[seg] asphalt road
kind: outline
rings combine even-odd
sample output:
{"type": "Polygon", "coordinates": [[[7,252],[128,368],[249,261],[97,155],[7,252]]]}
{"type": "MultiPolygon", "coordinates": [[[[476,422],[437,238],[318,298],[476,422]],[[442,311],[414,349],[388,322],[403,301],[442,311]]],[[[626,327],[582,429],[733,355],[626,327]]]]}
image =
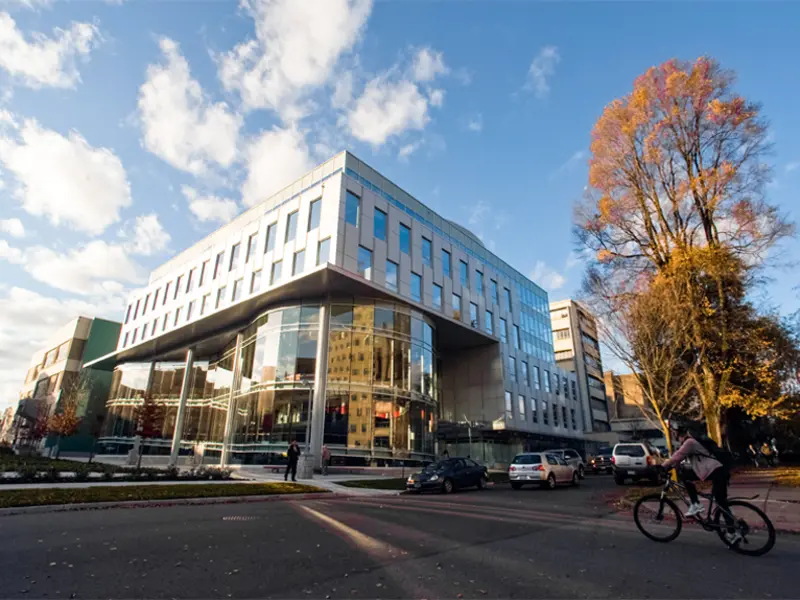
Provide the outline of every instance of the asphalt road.
{"type": "Polygon", "coordinates": [[[800,537],[779,534],[777,545],[768,556],[754,558],[739,556],[726,549],[714,534],[685,528],[679,539],[666,546],[649,541],[638,532],[629,517],[610,514],[601,494],[614,486],[609,477],[589,477],[579,489],[513,491],[503,486],[483,492],[463,492],[448,496],[397,496],[378,498],[299,500],[263,503],[104,510],[0,517],[0,598],[448,598],[795,598],[799,596],[800,537]]]}

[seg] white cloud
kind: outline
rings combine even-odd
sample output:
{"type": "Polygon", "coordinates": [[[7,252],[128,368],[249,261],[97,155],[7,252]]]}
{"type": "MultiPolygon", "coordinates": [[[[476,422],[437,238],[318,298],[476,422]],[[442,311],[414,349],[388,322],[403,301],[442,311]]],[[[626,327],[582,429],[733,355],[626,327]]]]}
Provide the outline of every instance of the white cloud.
{"type": "Polygon", "coordinates": [[[544,46],[534,58],[529,68],[524,89],[531,91],[539,98],[544,98],[550,93],[550,85],[549,80],[554,75],[556,66],[560,60],[558,49],[554,46],[544,46]]]}
{"type": "Polygon", "coordinates": [[[0,372],[0,407],[4,403],[15,403],[24,380],[32,355],[48,340],[55,330],[78,316],[101,317],[120,319],[124,305],[122,297],[106,295],[87,301],[80,299],[60,299],[44,296],[33,291],[17,287],[0,290],[0,363],[4,364],[0,372]]]}
{"type": "Polygon", "coordinates": [[[78,132],[72,130],[67,138],[54,131],[42,128],[35,120],[26,120],[15,136],[0,134],[0,161],[16,178],[18,185],[15,193],[25,210],[33,215],[45,217],[55,225],[66,224],[79,231],[94,235],[100,234],[111,224],[119,220],[119,211],[132,203],[130,185],[120,159],[108,148],[93,148],[78,132]]]}
{"type": "Polygon", "coordinates": [[[566,282],[566,277],[548,266],[544,262],[540,260],[535,263],[534,269],[530,273],[530,279],[542,287],[549,291],[560,289],[566,282]]]}
{"type": "Polygon", "coordinates": [[[6,240],[0,240],[0,258],[7,261],[12,264],[19,264],[23,262],[23,254],[21,250],[15,247],[10,246],[6,240]]]}
{"type": "Polygon", "coordinates": [[[436,107],[440,107],[443,105],[445,92],[441,89],[432,89],[429,94],[429,101],[432,106],[436,107]]]}
{"type": "Polygon", "coordinates": [[[334,92],[331,98],[331,106],[335,109],[339,109],[344,108],[349,105],[352,100],[353,92],[353,75],[351,71],[346,71],[338,76],[334,84],[334,92]]]}
{"type": "Polygon", "coordinates": [[[13,18],[6,12],[0,12],[0,68],[6,70],[12,79],[28,87],[36,89],[44,87],[73,88],[81,80],[77,64],[77,58],[86,59],[93,48],[99,44],[101,37],[96,25],[88,23],[72,23],[69,29],[55,29],[52,38],[39,33],[34,34],[31,41],[26,40],[13,18]]]}
{"type": "Polygon", "coordinates": [[[477,112],[477,114],[469,118],[467,122],[467,130],[474,132],[481,132],[483,127],[483,119],[481,114],[477,112]]]}
{"type": "Polygon", "coordinates": [[[412,69],[413,69],[413,76],[416,81],[425,82],[433,81],[437,76],[449,73],[449,70],[444,61],[443,52],[438,52],[430,48],[422,48],[417,53],[414,58],[412,69]]]}
{"type": "Polygon", "coordinates": [[[226,223],[232,220],[239,212],[239,206],[234,200],[211,195],[201,195],[192,187],[184,185],[181,189],[188,202],[190,210],[199,221],[204,222],[211,222],[226,223]]]}
{"type": "Polygon", "coordinates": [[[358,139],[376,146],[382,145],[391,137],[399,135],[408,130],[423,130],[430,119],[428,112],[428,101],[413,82],[407,80],[391,81],[384,75],[370,81],[347,117],[347,123],[351,134],[358,139]]]}
{"type": "Polygon", "coordinates": [[[128,253],[149,256],[164,251],[172,238],[164,229],[155,213],[150,214],[138,216],[133,224],[133,232],[122,231],[121,236],[127,240],[124,246],[128,253]]]}
{"type": "Polygon", "coordinates": [[[553,172],[550,175],[548,179],[552,180],[567,172],[572,171],[579,163],[584,162],[587,154],[583,149],[574,153],[553,172]]]}
{"type": "Polygon", "coordinates": [[[139,284],[145,281],[145,273],[141,266],[131,260],[125,247],[100,240],[94,240],[83,246],[64,252],[58,252],[42,246],[37,246],[26,249],[23,258],[25,270],[34,278],[55,288],[85,296],[108,293],[110,284],[112,289],[120,283],[139,284]]]}
{"type": "Polygon", "coordinates": [[[800,161],[794,161],[796,162],[791,162],[787,164],[786,163],[785,170],[787,173],[792,172],[798,169],[800,169],[800,161]]]}
{"type": "Polygon", "coordinates": [[[140,118],[143,129],[143,143],[146,148],[176,168],[198,175],[205,173],[212,162],[226,168],[236,160],[239,131],[242,124],[241,116],[234,114],[224,102],[213,103],[206,95],[197,81],[192,79],[188,63],[180,51],[179,45],[171,39],[162,38],[159,43],[164,59],[163,63],[150,65],[147,70],[147,76],[139,91],[138,105],[140,118]]]}
{"type": "Polygon", "coordinates": [[[410,156],[419,149],[422,145],[422,140],[418,140],[418,141],[407,144],[401,147],[398,152],[398,158],[402,161],[407,161],[410,156]]]}
{"type": "Polygon", "coordinates": [[[486,202],[480,199],[476,204],[468,208],[469,215],[468,218],[468,223],[470,226],[474,226],[484,223],[491,211],[491,206],[486,202]]]}
{"type": "Polygon", "coordinates": [[[245,151],[248,171],[247,178],[242,189],[242,201],[247,206],[252,206],[264,200],[306,172],[313,166],[309,156],[309,151],[304,135],[295,128],[275,128],[261,134],[248,145],[245,151]]]}
{"type": "Polygon", "coordinates": [[[11,219],[0,220],[0,232],[6,233],[11,236],[17,238],[23,238],[25,235],[25,231],[24,226],[20,219],[16,218],[9,218],[11,219]]]}
{"type": "Polygon", "coordinates": [[[370,14],[372,6],[371,0],[242,0],[243,5],[255,22],[256,38],[242,42],[219,59],[219,76],[225,88],[240,93],[245,108],[249,110],[262,108],[273,109],[286,121],[297,116],[297,104],[302,102],[305,94],[327,82],[341,57],[351,49],[357,41],[370,14]]]}

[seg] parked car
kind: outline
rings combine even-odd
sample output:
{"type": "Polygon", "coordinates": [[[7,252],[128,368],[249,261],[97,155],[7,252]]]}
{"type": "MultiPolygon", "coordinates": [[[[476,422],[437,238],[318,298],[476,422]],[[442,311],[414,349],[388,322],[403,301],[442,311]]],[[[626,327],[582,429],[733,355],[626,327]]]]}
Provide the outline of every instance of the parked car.
{"type": "Polygon", "coordinates": [[[578,473],[580,479],[584,479],[585,473],[586,465],[581,455],[575,449],[554,449],[550,450],[546,450],[543,452],[556,454],[565,460],[569,464],[575,468],[578,473]]]}
{"type": "Polygon", "coordinates": [[[607,473],[613,473],[613,467],[612,458],[613,452],[613,448],[605,448],[599,450],[595,456],[590,462],[590,467],[593,473],[597,474],[602,472],[607,473]]]}
{"type": "Polygon", "coordinates": [[[613,451],[612,459],[615,482],[620,485],[624,484],[625,480],[630,478],[634,480],[647,479],[656,483],[662,475],[659,466],[664,462],[658,450],[649,444],[643,442],[617,443],[613,451]]]}
{"type": "Polygon", "coordinates": [[[520,490],[524,484],[535,484],[548,489],[554,489],[557,484],[564,484],[579,485],[579,475],[577,469],[568,463],[558,454],[549,452],[521,453],[513,459],[508,472],[511,487],[516,490],[520,490]]]}
{"type": "Polygon", "coordinates": [[[407,490],[411,492],[434,491],[439,491],[443,493],[450,493],[459,489],[469,487],[486,488],[489,480],[487,468],[468,458],[452,457],[428,465],[420,472],[411,475],[407,481],[407,490]]]}

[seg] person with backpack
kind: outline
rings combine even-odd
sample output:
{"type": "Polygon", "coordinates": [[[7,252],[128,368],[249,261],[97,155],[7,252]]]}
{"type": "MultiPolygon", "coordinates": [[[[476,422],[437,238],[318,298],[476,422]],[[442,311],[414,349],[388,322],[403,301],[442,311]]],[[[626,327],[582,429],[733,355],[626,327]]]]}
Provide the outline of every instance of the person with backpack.
{"type": "MultiPolygon", "coordinates": [[[[710,439],[701,441],[693,437],[685,426],[677,429],[677,437],[681,445],[677,451],[661,466],[667,470],[677,467],[684,459],[688,459],[690,463],[693,477],[681,477],[692,504],[684,515],[691,517],[701,515],[705,508],[700,502],[696,487],[691,478],[695,478],[704,481],[710,480],[712,484],[712,493],[715,501],[723,510],[722,514],[728,526],[734,525],[729,510],[727,488],[730,476],[730,465],[729,454],[724,452],[710,439]]],[[[730,544],[736,543],[737,534],[730,530],[726,535],[730,544]]]]}

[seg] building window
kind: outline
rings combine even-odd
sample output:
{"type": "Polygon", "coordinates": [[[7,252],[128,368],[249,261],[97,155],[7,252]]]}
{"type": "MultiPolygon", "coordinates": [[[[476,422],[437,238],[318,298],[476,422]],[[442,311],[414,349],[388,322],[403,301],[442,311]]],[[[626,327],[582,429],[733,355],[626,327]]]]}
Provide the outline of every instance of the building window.
{"type": "Polygon", "coordinates": [[[217,294],[215,308],[218,309],[222,306],[225,300],[226,288],[227,287],[223,286],[218,289],[217,294]]]}
{"type": "Polygon", "coordinates": [[[242,299],[243,294],[243,290],[244,286],[242,277],[234,281],[232,302],[237,302],[242,299]]]}
{"type": "Polygon", "coordinates": [[[538,366],[534,365],[532,369],[532,373],[533,387],[537,390],[541,390],[540,375],[540,370],[538,366]]]}
{"type": "Polygon", "coordinates": [[[499,304],[498,299],[498,286],[496,280],[490,280],[490,288],[492,303],[496,305],[499,304]]]}
{"type": "Polygon", "coordinates": [[[559,415],[558,406],[554,404],[553,407],[553,426],[555,427],[559,427],[559,415]]]}
{"type": "Polygon", "coordinates": [[[399,229],[399,241],[400,251],[406,254],[410,254],[411,236],[411,232],[410,228],[403,224],[400,224],[399,229]]]}
{"type": "Polygon", "coordinates": [[[570,332],[569,328],[564,328],[562,329],[558,329],[553,332],[555,340],[565,340],[570,339],[570,332]]]}
{"type": "Polygon", "coordinates": [[[320,226],[321,206],[321,199],[316,199],[310,203],[309,211],[308,232],[320,226]]]}
{"type": "Polygon", "coordinates": [[[520,419],[522,421],[526,420],[526,414],[525,416],[526,408],[526,401],[524,395],[518,395],[518,408],[520,419]]]}
{"type": "Polygon", "coordinates": [[[212,279],[215,280],[219,275],[221,271],[224,260],[224,252],[219,252],[216,257],[214,270],[212,279]]]}
{"type": "Polygon", "coordinates": [[[268,226],[266,232],[265,253],[274,250],[276,237],[277,223],[273,223],[268,226]]]}
{"type": "Polygon", "coordinates": [[[542,421],[544,425],[549,425],[549,409],[547,401],[543,400],[541,403],[542,421]]]}
{"type": "Polygon", "coordinates": [[[180,293],[182,285],[182,281],[183,277],[182,275],[177,277],[175,287],[174,296],[173,294],[173,299],[177,299],[180,293]]]}
{"type": "Polygon", "coordinates": [[[126,332],[124,336],[123,342],[122,346],[123,348],[127,346],[129,336],[129,332],[126,332]]]}
{"type": "Polygon", "coordinates": [[[233,245],[230,258],[229,265],[229,272],[233,270],[236,267],[238,260],[240,248],[240,244],[238,243],[233,245]]]}
{"type": "Polygon", "coordinates": [[[147,336],[149,323],[144,323],[141,328],[141,340],[144,341],[147,336]]]}
{"type": "Polygon", "coordinates": [[[128,305],[125,319],[125,323],[126,325],[129,321],[131,316],[132,310],[132,305],[128,305]]]}
{"type": "Polygon", "coordinates": [[[186,322],[190,321],[193,315],[195,303],[195,301],[190,301],[187,308],[186,322]]]}
{"type": "Polygon", "coordinates": [[[374,215],[374,236],[378,239],[385,241],[386,240],[387,220],[387,214],[381,210],[376,208],[374,215]]]}
{"type": "Polygon", "coordinates": [[[397,292],[398,290],[398,265],[390,260],[386,260],[386,287],[391,290],[397,292]]]}
{"type": "MultiPolygon", "coordinates": [[[[132,333],[132,345],[135,345],[137,340],[137,335],[138,329],[135,328],[132,333]]],[[[39,384],[37,382],[37,389],[39,384]]],[[[36,391],[35,393],[35,397],[37,395],[36,391]]],[[[38,393],[38,388],[37,391],[38,393]]]]}
{"type": "Polygon", "coordinates": [[[146,313],[149,303],[150,298],[150,294],[147,294],[143,303],[142,308],[142,315],[143,317],[146,313]]]}
{"type": "Polygon", "coordinates": [[[567,418],[567,408],[563,406],[562,407],[562,423],[564,428],[568,428],[569,426],[567,418]]]}
{"type": "Polygon", "coordinates": [[[180,307],[176,308],[175,313],[174,326],[178,326],[179,322],[180,322],[181,312],[181,308],[180,307]]]}
{"type": "Polygon", "coordinates": [[[525,385],[529,385],[529,380],[528,363],[525,361],[521,361],[521,375],[522,381],[525,385]]]}
{"type": "Polygon", "coordinates": [[[366,279],[371,279],[372,273],[372,251],[359,245],[358,252],[358,262],[357,266],[359,274],[366,279]]]}
{"type": "Polygon", "coordinates": [[[277,261],[272,264],[270,280],[270,286],[274,286],[281,279],[282,267],[282,261],[277,261]]]}
{"type": "Polygon", "coordinates": [[[514,325],[513,328],[513,339],[514,347],[517,349],[521,348],[520,347],[520,330],[518,325],[514,325]]]}
{"type": "Polygon", "coordinates": [[[199,280],[199,287],[201,287],[205,284],[205,280],[207,273],[210,261],[207,260],[202,263],[201,268],[199,280]]]}
{"type": "Polygon", "coordinates": [[[461,296],[457,294],[453,293],[451,297],[451,306],[453,313],[453,318],[457,320],[461,320],[461,296]]]}
{"type": "Polygon", "coordinates": [[[256,248],[256,238],[257,234],[253,233],[248,238],[247,245],[247,249],[245,263],[247,263],[255,256],[256,248]]]}
{"type": "Polygon", "coordinates": [[[499,318],[500,324],[499,330],[501,342],[507,343],[507,321],[503,318],[499,318]]]}
{"type": "Polygon", "coordinates": [[[559,381],[559,377],[557,373],[553,373],[553,390],[556,395],[559,395],[560,393],[559,381]]]}
{"type": "Polygon", "coordinates": [[[285,243],[292,241],[296,238],[299,211],[294,211],[288,215],[287,220],[286,228],[285,243]]]}
{"type": "Polygon", "coordinates": [[[483,273],[480,271],[476,271],[476,289],[479,294],[483,295],[484,291],[484,282],[483,273]]]}
{"type": "Polygon", "coordinates": [[[474,303],[470,303],[470,323],[473,328],[478,328],[478,306],[474,303]]]}
{"type": "Polygon", "coordinates": [[[576,413],[574,408],[570,408],[570,412],[572,427],[573,430],[577,430],[577,426],[576,413]]]}
{"type": "Polygon", "coordinates": [[[568,396],[568,392],[569,394],[568,387],[568,379],[564,376],[562,376],[563,393],[566,399],[568,396]]]}
{"type": "Polygon", "coordinates": [[[434,283],[432,287],[433,295],[433,306],[441,311],[442,305],[442,300],[443,294],[442,287],[434,283]]]}
{"type": "Polygon", "coordinates": [[[487,310],[485,313],[485,318],[484,323],[485,329],[488,333],[493,335],[493,316],[492,312],[487,310]]]}
{"type": "Polygon", "coordinates": [[[577,401],[578,399],[576,382],[575,380],[571,380],[572,398],[577,401]]]}
{"type": "Polygon", "coordinates": [[[508,359],[508,376],[512,381],[517,382],[516,362],[516,358],[510,356],[508,359]]]}
{"type": "Polygon", "coordinates": [[[460,277],[461,285],[465,288],[469,288],[468,264],[464,261],[460,261],[460,277]]]}
{"type": "Polygon", "coordinates": [[[320,241],[318,245],[317,258],[316,264],[320,265],[328,262],[330,257],[330,238],[320,241]]]}
{"type": "Polygon", "coordinates": [[[549,393],[552,391],[551,386],[551,380],[549,371],[545,370],[543,372],[544,387],[545,391],[549,393]]]}
{"type": "Polygon", "coordinates": [[[531,398],[530,401],[530,406],[532,418],[533,423],[538,423],[538,421],[537,400],[535,398],[531,398]]]}
{"type": "Polygon", "coordinates": [[[191,269],[188,274],[187,280],[186,293],[189,294],[194,290],[194,286],[196,282],[195,273],[196,275],[196,269],[191,269]]]}
{"type": "Polygon", "coordinates": [[[506,307],[507,312],[511,313],[512,311],[511,293],[509,289],[508,288],[504,288],[504,295],[506,307]]]}
{"type": "Polygon", "coordinates": [[[138,313],[141,301],[140,299],[137,299],[134,309],[133,314],[133,320],[136,320],[138,316],[138,313]]]}
{"type": "Polygon", "coordinates": [[[512,393],[508,391],[505,391],[505,406],[506,420],[513,421],[512,393]]]}
{"type": "Polygon", "coordinates": [[[425,266],[432,267],[432,241],[424,237],[422,239],[422,261],[425,266]]]}
{"type": "Polygon", "coordinates": [[[442,261],[443,275],[446,277],[451,277],[451,255],[449,251],[442,249],[442,261]]]}
{"type": "Polygon", "coordinates": [[[345,222],[357,227],[358,227],[360,214],[360,198],[348,190],[346,194],[345,218],[345,222]]]}
{"type": "Polygon", "coordinates": [[[411,298],[419,302],[420,302],[422,298],[422,277],[418,274],[411,272],[411,298]]]}
{"type": "Polygon", "coordinates": [[[205,294],[202,298],[201,303],[201,307],[200,312],[201,316],[205,314],[209,308],[210,300],[210,294],[205,294]]]}
{"type": "Polygon", "coordinates": [[[256,293],[256,292],[260,291],[261,283],[261,270],[253,272],[251,277],[250,294],[256,293]]]}
{"type": "Polygon", "coordinates": [[[162,305],[164,305],[167,303],[170,291],[171,283],[172,282],[167,282],[165,286],[165,291],[162,300],[162,305]]]}
{"type": "Polygon", "coordinates": [[[584,344],[592,348],[599,353],[599,346],[597,341],[593,338],[585,333],[581,332],[581,336],[584,344]]]}
{"type": "Polygon", "coordinates": [[[171,311],[167,311],[164,316],[164,318],[162,326],[162,331],[166,331],[168,327],[171,315],[171,311]]]}
{"type": "Polygon", "coordinates": [[[295,253],[293,259],[292,275],[295,276],[302,273],[304,269],[305,255],[305,250],[300,250],[295,253]]]}

